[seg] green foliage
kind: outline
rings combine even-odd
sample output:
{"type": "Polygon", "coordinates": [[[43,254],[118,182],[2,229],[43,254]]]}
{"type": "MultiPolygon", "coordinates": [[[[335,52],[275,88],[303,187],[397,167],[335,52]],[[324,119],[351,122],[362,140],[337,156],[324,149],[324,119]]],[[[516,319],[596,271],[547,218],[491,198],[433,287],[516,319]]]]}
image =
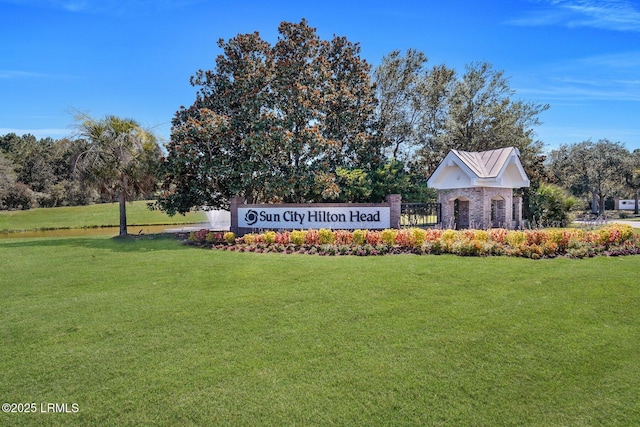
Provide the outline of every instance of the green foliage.
{"type": "Polygon", "coordinates": [[[364,230],[357,229],[353,231],[352,236],[353,236],[352,240],[354,244],[359,245],[363,245],[365,242],[367,232],[368,231],[364,230]]]}
{"type": "Polygon", "coordinates": [[[96,188],[103,194],[119,201],[120,215],[120,235],[127,235],[126,206],[126,201],[132,201],[138,195],[147,193],[156,189],[156,170],[160,156],[160,148],[154,135],[143,129],[136,121],[113,116],[107,116],[103,119],[97,120],[85,115],[78,117],[80,124],[80,136],[87,144],[87,148],[78,157],[76,165],[85,183],[96,188]]]}
{"type": "Polygon", "coordinates": [[[37,207],[47,207],[68,206],[88,204],[97,198],[92,190],[81,185],[74,171],[77,156],[85,149],[85,144],[81,141],[75,141],[67,139],[54,140],[50,138],[37,139],[32,135],[27,134],[20,137],[15,134],[8,134],[0,137],[0,209],[22,209],[26,206],[37,207]],[[6,195],[10,197],[9,203],[3,201],[6,195]]]}
{"type": "Polygon", "coordinates": [[[595,143],[591,141],[568,145],[564,144],[550,153],[549,168],[556,181],[560,183],[574,195],[578,197],[583,197],[587,205],[591,205],[592,213],[602,215],[604,211],[606,198],[622,190],[626,186],[625,177],[629,175],[631,163],[629,163],[630,153],[621,142],[612,142],[605,139],[595,143]]]}
{"type": "Polygon", "coordinates": [[[380,238],[382,242],[388,245],[392,245],[396,243],[396,241],[397,231],[393,229],[386,229],[382,231],[380,238]]]}
{"type": "Polygon", "coordinates": [[[496,71],[489,63],[472,63],[466,66],[464,74],[460,75],[445,65],[437,65],[427,69],[427,57],[422,52],[410,49],[403,55],[396,50],[385,57],[375,71],[377,93],[380,104],[379,113],[380,131],[388,145],[388,156],[411,163],[411,169],[421,172],[425,176],[429,176],[451,149],[478,151],[514,146],[520,150],[522,163],[527,173],[534,170],[541,157],[542,144],[532,139],[532,128],[540,124],[538,115],[548,109],[548,105],[529,103],[517,100],[503,71],[496,71]]]}
{"type": "Polygon", "coordinates": [[[373,130],[375,99],[369,75],[370,66],[359,57],[360,47],[341,36],[327,41],[321,39],[304,19],[299,24],[284,22],[278,27],[279,39],[273,46],[260,38],[258,34],[240,34],[228,41],[220,40],[218,44],[223,53],[218,56],[213,70],[198,72],[190,82],[201,89],[192,107],[179,109],[174,119],[171,141],[167,147],[168,154],[162,168],[164,187],[157,206],[170,213],[185,212],[196,206],[227,207],[232,196],[243,196],[249,203],[277,201],[292,202],[320,201],[324,198],[334,198],[340,193],[335,182],[337,168],[370,170],[383,162],[373,130]]]}
{"type": "Polygon", "coordinates": [[[355,169],[349,170],[340,166],[336,171],[336,184],[339,191],[339,197],[335,197],[337,202],[367,202],[372,201],[371,195],[373,190],[372,185],[373,185],[371,177],[362,169],[355,169]]]}
{"type": "Polygon", "coordinates": [[[302,230],[295,230],[290,233],[290,241],[295,245],[301,246],[305,243],[306,233],[306,231],[302,230]]]}
{"type": "Polygon", "coordinates": [[[328,229],[320,229],[318,233],[319,233],[319,244],[332,244],[335,242],[335,238],[334,233],[332,230],[328,229]]]}
{"type": "Polygon", "coordinates": [[[532,220],[537,226],[546,227],[565,227],[571,222],[570,212],[576,202],[574,198],[567,195],[563,189],[557,185],[541,183],[535,192],[529,194],[529,210],[532,220]]]}

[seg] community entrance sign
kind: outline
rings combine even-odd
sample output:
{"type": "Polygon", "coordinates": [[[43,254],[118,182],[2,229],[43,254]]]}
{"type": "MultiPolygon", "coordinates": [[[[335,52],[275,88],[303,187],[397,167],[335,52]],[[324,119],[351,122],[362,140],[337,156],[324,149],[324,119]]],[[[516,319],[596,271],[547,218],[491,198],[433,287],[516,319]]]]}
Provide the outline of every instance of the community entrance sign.
{"type": "Polygon", "coordinates": [[[238,235],[259,230],[269,229],[273,230],[314,229],[326,228],[331,229],[376,229],[399,228],[401,208],[401,195],[389,195],[384,203],[351,203],[329,204],[320,203],[298,204],[245,204],[241,198],[232,198],[231,203],[231,229],[238,235]]]}
{"type": "Polygon", "coordinates": [[[379,207],[301,207],[270,207],[238,208],[238,225],[242,228],[288,229],[317,229],[321,228],[342,229],[381,229],[390,228],[390,207],[379,207]]]}

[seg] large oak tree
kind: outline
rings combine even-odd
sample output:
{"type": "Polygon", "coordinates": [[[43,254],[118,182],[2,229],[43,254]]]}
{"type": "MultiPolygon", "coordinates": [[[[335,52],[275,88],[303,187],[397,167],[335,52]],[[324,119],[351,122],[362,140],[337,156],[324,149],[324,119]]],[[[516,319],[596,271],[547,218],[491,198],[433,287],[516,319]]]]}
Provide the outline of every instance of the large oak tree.
{"type": "Polygon", "coordinates": [[[163,167],[163,192],[157,205],[170,214],[182,213],[201,206],[227,208],[230,197],[239,196],[251,202],[296,202],[315,201],[336,196],[340,191],[336,171],[340,168],[376,168],[383,162],[380,140],[374,137],[373,124],[375,105],[374,89],[370,79],[370,65],[359,56],[360,47],[341,36],[323,41],[304,19],[299,23],[280,23],[278,41],[273,46],[259,37],[258,33],[240,34],[229,40],[218,40],[222,53],[216,58],[214,70],[198,71],[190,83],[199,88],[194,105],[179,110],[174,118],[171,137],[163,167]]]}

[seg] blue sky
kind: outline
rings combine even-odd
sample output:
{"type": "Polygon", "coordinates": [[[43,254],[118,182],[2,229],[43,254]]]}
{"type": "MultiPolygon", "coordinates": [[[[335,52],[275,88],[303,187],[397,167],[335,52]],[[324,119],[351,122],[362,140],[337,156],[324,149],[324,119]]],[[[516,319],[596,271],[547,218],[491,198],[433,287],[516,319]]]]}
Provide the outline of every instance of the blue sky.
{"type": "Polygon", "coordinates": [[[175,0],[0,0],[0,135],[11,132],[59,138],[73,134],[74,112],[83,112],[97,118],[110,114],[132,118],[168,140],[171,120],[179,106],[193,104],[196,91],[188,80],[199,69],[212,69],[219,50],[215,42],[220,38],[229,39],[237,34],[256,31],[272,44],[276,41],[278,24],[282,21],[298,22],[305,17],[324,40],[338,34],[361,44],[361,55],[374,67],[392,50],[413,48],[425,52],[431,65],[444,63],[462,73],[468,62],[490,62],[495,69],[504,70],[518,98],[552,106],[539,117],[545,123],[534,130],[549,150],[561,144],[606,138],[624,143],[628,149],[640,148],[640,1],[623,0],[425,0],[421,1],[335,0],[313,1],[175,0]]]}

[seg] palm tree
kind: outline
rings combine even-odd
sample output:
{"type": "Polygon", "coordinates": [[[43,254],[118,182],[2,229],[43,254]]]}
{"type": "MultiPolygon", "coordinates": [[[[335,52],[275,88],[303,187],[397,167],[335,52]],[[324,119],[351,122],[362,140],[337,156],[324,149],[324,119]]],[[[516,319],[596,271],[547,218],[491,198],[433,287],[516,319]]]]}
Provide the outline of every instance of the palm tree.
{"type": "Polygon", "coordinates": [[[119,200],[120,216],[120,225],[119,236],[127,236],[126,201],[131,201],[135,196],[152,190],[156,183],[154,172],[160,157],[160,148],[154,135],[141,127],[138,123],[131,119],[125,119],[109,115],[99,121],[88,116],[84,115],[79,117],[79,137],[86,140],[88,148],[78,156],[76,167],[85,182],[95,187],[104,195],[119,200]]]}

